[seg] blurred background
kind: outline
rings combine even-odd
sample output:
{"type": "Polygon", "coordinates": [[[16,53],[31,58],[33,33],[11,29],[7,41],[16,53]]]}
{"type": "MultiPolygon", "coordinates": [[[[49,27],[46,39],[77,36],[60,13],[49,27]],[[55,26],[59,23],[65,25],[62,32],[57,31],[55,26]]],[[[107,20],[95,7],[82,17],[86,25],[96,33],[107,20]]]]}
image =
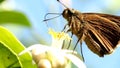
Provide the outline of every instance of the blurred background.
{"type": "MultiPolygon", "coordinates": [[[[2,23],[1,25],[7,28],[13,33],[14,33],[17,38],[27,47],[31,45],[39,43],[41,44],[50,45],[52,40],[51,41],[51,37],[48,33],[48,28],[45,22],[43,22],[45,14],[50,13],[62,13],[62,12],[65,8],[61,4],[56,1],[58,0],[0,0],[0,11],[6,11],[19,12],[24,15],[27,19],[27,23],[28,22],[32,25],[29,27],[23,26],[19,26],[19,24],[10,24],[13,22],[4,23],[6,24],[2,23]]],[[[61,0],[62,2],[70,8],[74,8],[74,9],[78,10],[83,13],[85,12],[100,13],[104,13],[118,15],[120,16],[120,0],[61,0]]],[[[93,53],[89,50],[84,42],[83,43],[83,52],[85,60],[85,65],[86,63],[87,68],[120,68],[120,48],[116,48],[115,52],[102,58],[93,53]]],[[[61,15],[60,17],[47,21],[49,27],[53,28],[56,31],[60,31],[62,30],[64,26],[67,22],[61,15]]],[[[75,44],[77,40],[78,39],[74,36],[72,44],[75,44]]],[[[57,15],[52,14],[54,15],[49,15],[48,18],[51,18],[57,15]]],[[[80,52],[80,49],[78,45],[76,51],[80,52]]],[[[24,22],[24,19],[20,19],[19,21],[23,20],[24,22]]]]}

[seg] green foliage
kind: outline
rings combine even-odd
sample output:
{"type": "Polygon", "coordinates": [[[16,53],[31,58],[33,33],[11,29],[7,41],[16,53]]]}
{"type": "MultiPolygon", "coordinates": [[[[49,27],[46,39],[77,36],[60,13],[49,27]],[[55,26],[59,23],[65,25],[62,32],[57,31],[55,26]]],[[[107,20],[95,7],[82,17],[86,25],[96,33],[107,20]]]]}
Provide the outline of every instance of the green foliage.
{"type": "MultiPolygon", "coordinates": [[[[30,54],[28,53],[25,54],[20,56],[18,54],[25,49],[24,45],[22,45],[18,39],[9,31],[5,28],[1,26],[0,27],[0,68],[36,68],[36,65],[32,63],[32,58],[30,54]]],[[[17,11],[6,11],[0,10],[0,24],[16,24],[28,27],[31,27],[31,25],[29,21],[26,16],[22,13],[17,11]]],[[[0,4],[1,3],[5,0],[0,0],[0,4]]]]}
{"type": "Polygon", "coordinates": [[[17,67],[20,67],[21,66],[16,55],[13,54],[15,53],[13,53],[6,47],[5,46],[7,45],[0,43],[0,55],[1,53],[0,58],[0,67],[3,68],[17,67]]]}
{"type": "Polygon", "coordinates": [[[1,3],[6,0],[0,0],[0,4],[1,3]]]}
{"type": "Polygon", "coordinates": [[[25,55],[18,56],[19,53],[25,49],[25,48],[17,39],[13,34],[3,27],[0,26],[0,68],[11,68],[15,67],[30,68],[35,68],[35,65],[33,65],[32,60],[32,58],[30,54],[29,53],[23,54],[25,55]]]}
{"type": "Polygon", "coordinates": [[[23,13],[16,11],[0,11],[0,24],[4,24],[9,23],[16,24],[24,26],[26,26],[30,27],[31,25],[27,18],[23,13]]]}

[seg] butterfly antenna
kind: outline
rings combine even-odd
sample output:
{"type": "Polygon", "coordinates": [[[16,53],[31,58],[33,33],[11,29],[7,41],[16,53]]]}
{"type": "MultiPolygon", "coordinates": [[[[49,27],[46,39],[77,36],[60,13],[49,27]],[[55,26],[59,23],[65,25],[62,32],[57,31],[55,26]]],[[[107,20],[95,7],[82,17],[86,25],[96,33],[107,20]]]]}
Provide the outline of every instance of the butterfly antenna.
{"type": "Polygon", "coordinates": [[[69,8],[59,0],[56,0],[66,8],[69,8]]]}
{"type": "Polygon", "coordinates": [[[62,15],[62,13],[48,13],[44,16],[44,20],[42,21],[46,22],[48,28],[48,26],[47,21],[50,20],[54,19],[62,15]],[[47,18],[48,15],[59,15],[57,16],[56,16],[52,18],[47,18]]]}
{"type": "Polygon", "coordinates": [[[72,9],[71,9],[59,0],[56,0],[66,8],[70,10],[72,13],[72,9]]]}
{"type": "Polygon", "coordinates": [[[42,21],[47,21],[58,17],[62,15],[62,13],[48,13],[44,16],[44,20],[42,21]],[[49,15],[54,15],[52,14],[57,15],[59,15],[52,18],[47,19],[46,17],[49,15]]]}

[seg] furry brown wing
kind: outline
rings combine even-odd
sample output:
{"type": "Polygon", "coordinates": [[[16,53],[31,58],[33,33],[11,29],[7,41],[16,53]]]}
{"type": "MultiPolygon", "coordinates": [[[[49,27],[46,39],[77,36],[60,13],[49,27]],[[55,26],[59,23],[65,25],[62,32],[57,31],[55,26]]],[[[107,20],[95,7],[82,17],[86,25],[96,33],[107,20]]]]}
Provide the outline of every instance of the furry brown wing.
{"type": "Polygon", "coordinates": [[[108,19],[113,22],[117,23],[120,28],[120,16],[113,15],[100,13],[82,13],[85,15],[97,15],[108,19]]]}
{"type": "Polygon", "coordinates": [[[113,52],[114,48],[117,46],[118,42],[120,39],[120,28],[118,24],[119,24],[119,21],[115,19],[115,16],[114,18],[110,17],[108,18],[107,16],[100,14],[96,15],[98,14],[86,13],[88,14],[83,14],[83,19],[85,23],[84,29],[85,27],[86,32],[84,32],[85,36],[86,36],[85,41],[90,50],[99,55],[100,56],[104,56],[105,54],[109,54],[113,52]]]}

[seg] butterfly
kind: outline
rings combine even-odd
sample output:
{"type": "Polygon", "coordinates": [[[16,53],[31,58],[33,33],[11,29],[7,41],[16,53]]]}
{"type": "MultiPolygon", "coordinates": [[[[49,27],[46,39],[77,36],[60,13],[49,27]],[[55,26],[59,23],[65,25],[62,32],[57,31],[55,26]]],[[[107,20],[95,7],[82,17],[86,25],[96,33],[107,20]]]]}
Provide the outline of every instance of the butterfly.
{"type": "MultiPolygon", "coordinates": [[[[67,8],[63,11],[62,16],[68,21],[67,25],[69,26],[69,32],[70,30],[72,34],[76,35],[78,39],[80,42],[85,41],[85,42],[90,50],[96,54],[101,57],[105,56],[103,55],[111,54],[118,45],[120,41],[120,16],[110,15],[110,14],[94,13],[82,13],[74,9],[67,8]]],[[[61,2],[58,0],[57,0],[57,1],[61,2]]]]}

